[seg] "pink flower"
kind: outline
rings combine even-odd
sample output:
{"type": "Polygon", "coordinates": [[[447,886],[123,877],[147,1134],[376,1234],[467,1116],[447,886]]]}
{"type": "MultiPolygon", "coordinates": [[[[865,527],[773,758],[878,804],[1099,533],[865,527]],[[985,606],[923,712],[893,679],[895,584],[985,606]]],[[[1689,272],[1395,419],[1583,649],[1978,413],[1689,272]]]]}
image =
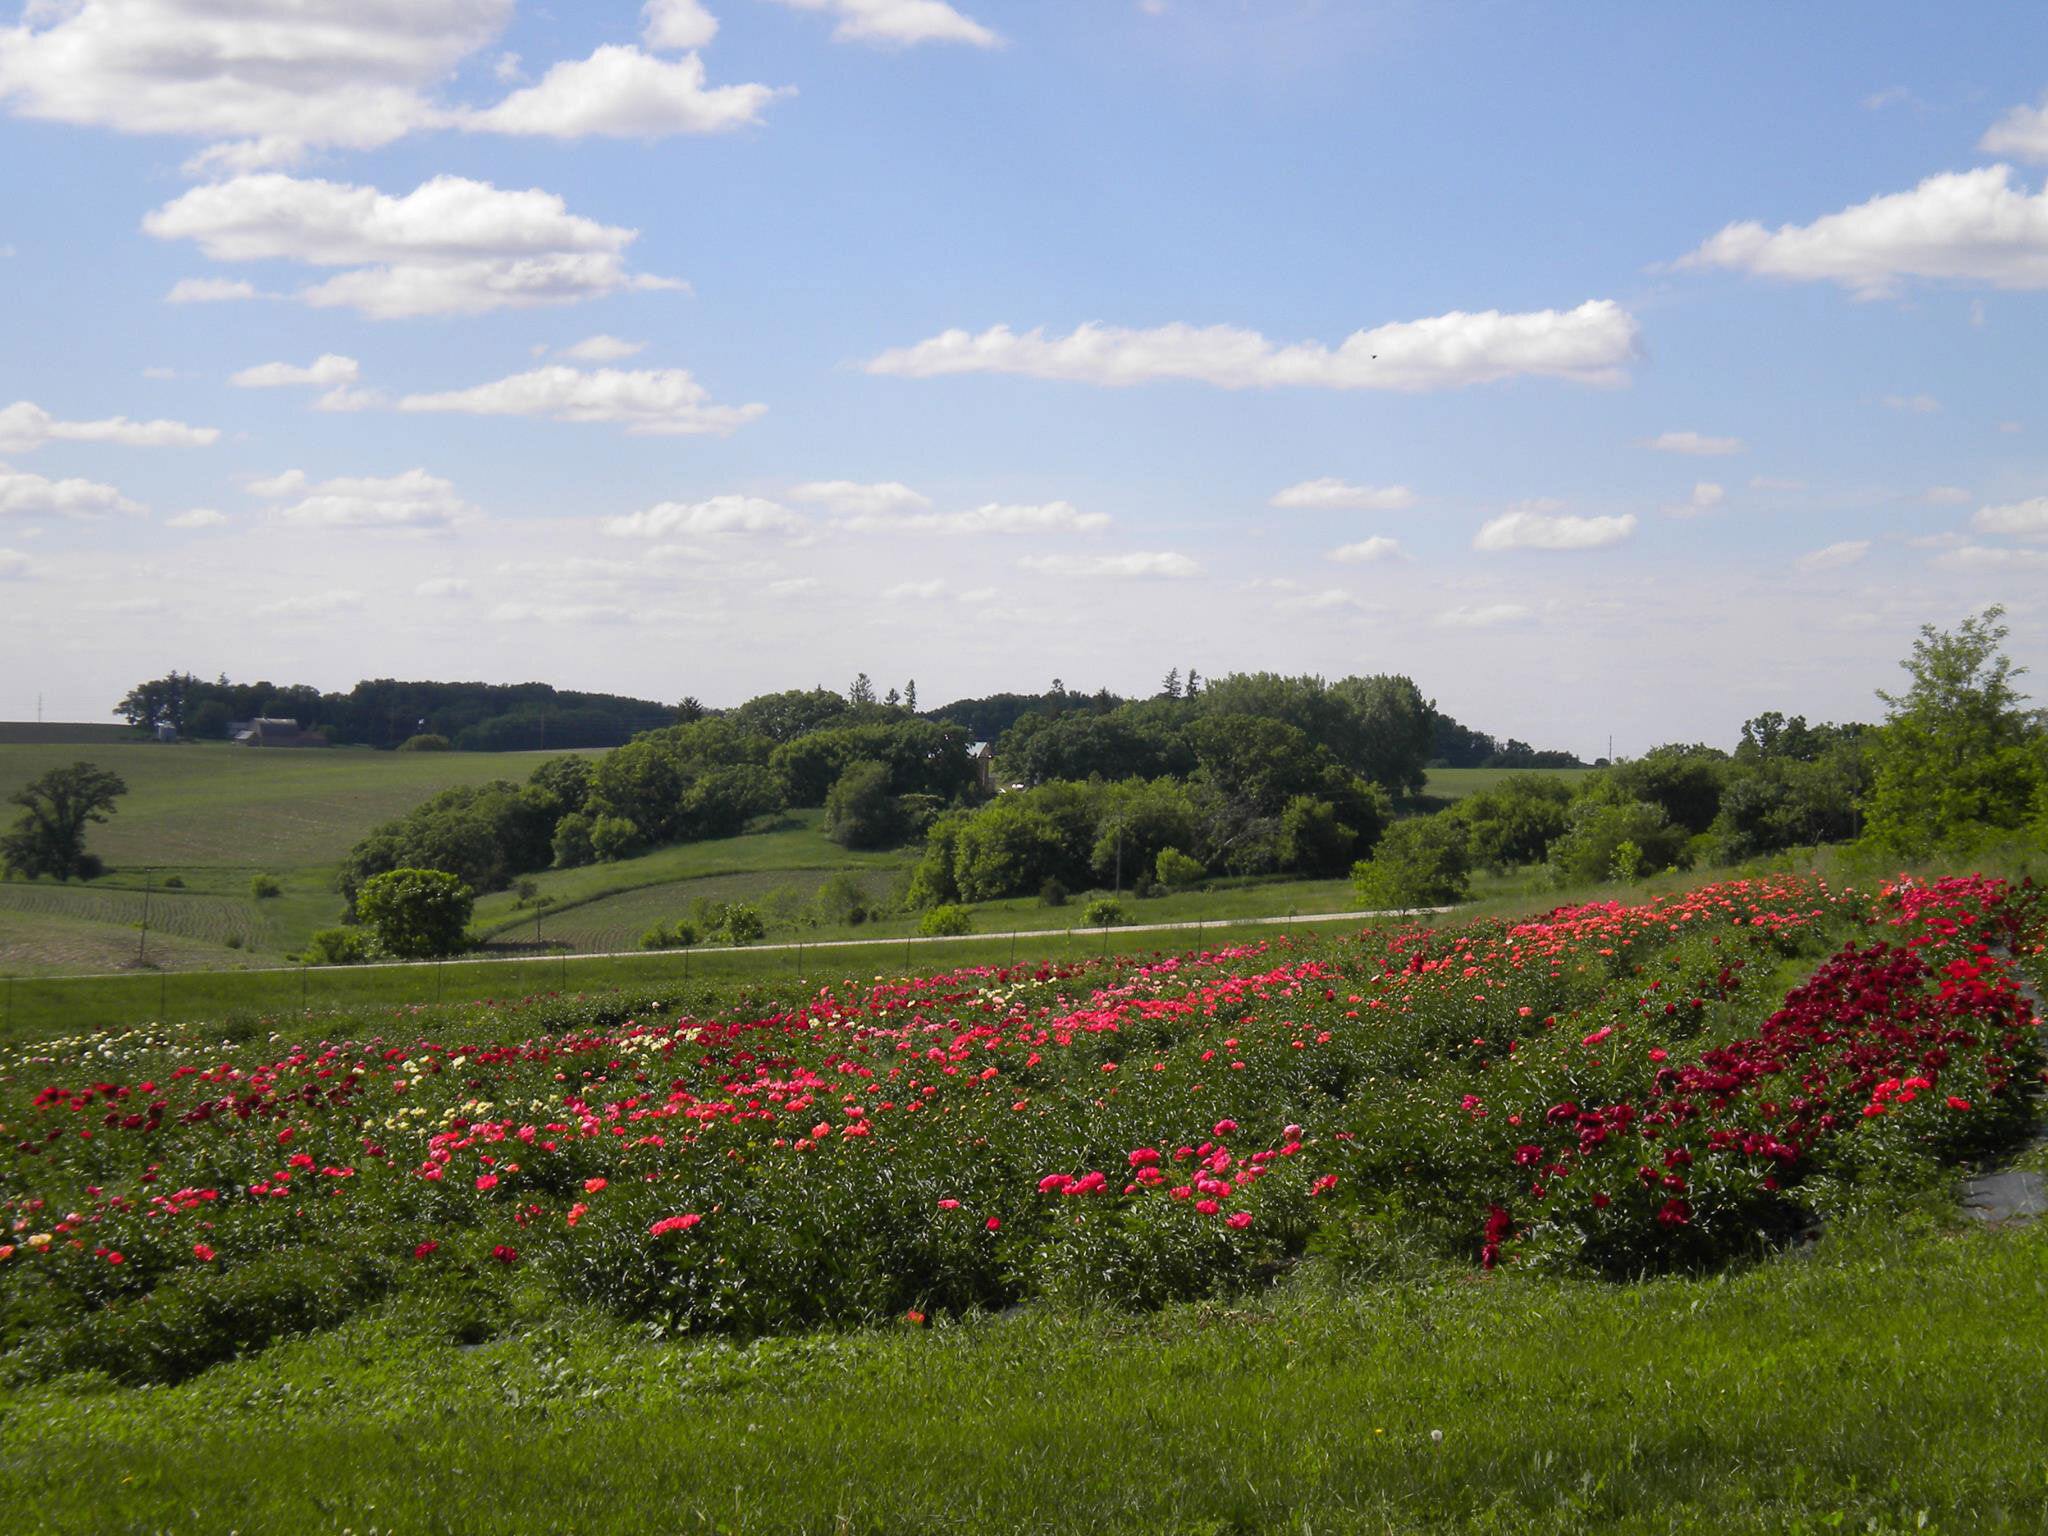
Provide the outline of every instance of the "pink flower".
{"type": "Polygon", "coordinates": [[[603,1191],[607,1186],[609,1181],[602,1177],[594,1176],[583,1181],[583,1189],[585,1193],[592,1194],[603,1191]]]}
{"type": "Polygon", "coordinates": [[[1235,1132],[1238,1128],[1238,1123],[1230,1118],[1217,1121],[1213,1129],[1213,1134],[1220,1137],[1235,1132]]]}
{"type": "Polygon", "coordinates": [[[413,1255],[416,1260],[423,1260],[438,1250],[440,1246],[438,1242],[433,1240],[427,1240],[420,1243],[415,1249],[413,1255]]]}
{"type": "Polygon", "coordinates": [[[1220,1208],[1218,1202],[1211,1198],[1206,1198],[1195,1203],[1195,1208],[1198,1213],[1205,1215],[1216,1215],[1220,1208]]]}
{"type": "Polygon", "coordinates": [[[515,1248],[504,1245],[497,1245],[492,1250],[492,1258],[501,1264],[509,1267],[515,1265],[519,1262],[519,1254],[515,1248]]]}
{"type": "Polygon", "coordinates": [[[661,1219],[652,1224],[650,1228],[650,1235],[659,1238],[674,1232],[690,1230],[701,1222],[702,1216],[697,1213],[689,1213],[661,1219]]]}
{"type": "Polygon", "coordinates": [[[202,1262],[212,1262],[216,1256],[216,1250],[202,1242],[193,1244],[192,1251],[197,1259],[202,1262]]]}
{"type": "Polygon", "coordinates": [[[947,1198],[938,1201],[938,1209],[948,1211],[960,1208],[960,1202],[956,1199],[947,1198]]]}
{"type": "Polygon", "coordinates": [[[993,1217],[988,1218],[985,1224],[987,1231],[994,1232],[1000,1230],[1001,1224],[999,1218],[993,1217]]]}
{"type": "Polygon", "coordinates": [[[475,1187],[480,1191],[487,1191],[493,1189],[500,1182],[497,1174],[486,1174],[478,1177],[475,1182],[475,1187]]]}
{"type": "Polygon", "coordinates": [[[1249,1226],[1253,1218],[1251,1213],[1247,1211],[1238,1211],[1225,1218],[1225,1224],[1230,1228],[1241,1230],[1249,1226]]]}

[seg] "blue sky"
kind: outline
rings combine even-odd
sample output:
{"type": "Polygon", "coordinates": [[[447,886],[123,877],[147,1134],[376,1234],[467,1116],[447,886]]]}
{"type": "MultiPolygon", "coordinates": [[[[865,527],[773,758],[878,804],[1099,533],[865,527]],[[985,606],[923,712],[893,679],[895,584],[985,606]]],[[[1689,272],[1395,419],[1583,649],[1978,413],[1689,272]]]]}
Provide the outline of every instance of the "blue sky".
{"type": "Polygon", "coordinates": [[[923,701],[1049,682],[1147,692],[1168,668],[1405,673],[1468,724],[1586,753],[1733,734],[1760,709],[1869,719],[1918,627],[2004,602],[2020,661],[2048,663],[2048,402],[2040,363],[2048,269],[2048,13],[2014,7],[1347,4],[1283,0],[609,0],[550,7],[505,0],[0,0],[0,717],[100,718],[130,682],[172,668],[341,686],[370,675],[527,680],[725,704],[777,686],[916,679],[923,701]]]}

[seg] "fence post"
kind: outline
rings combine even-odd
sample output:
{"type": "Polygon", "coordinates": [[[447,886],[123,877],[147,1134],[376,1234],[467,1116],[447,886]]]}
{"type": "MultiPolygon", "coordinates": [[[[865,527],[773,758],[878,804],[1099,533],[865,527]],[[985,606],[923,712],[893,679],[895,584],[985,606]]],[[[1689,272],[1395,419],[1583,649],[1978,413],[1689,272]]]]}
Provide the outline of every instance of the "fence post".
{"type": "Polygon", "coordinates": [[[168,972],[160,970],[159,1022],[163,1021],[167,1013],[167,982],[168,972]]]}

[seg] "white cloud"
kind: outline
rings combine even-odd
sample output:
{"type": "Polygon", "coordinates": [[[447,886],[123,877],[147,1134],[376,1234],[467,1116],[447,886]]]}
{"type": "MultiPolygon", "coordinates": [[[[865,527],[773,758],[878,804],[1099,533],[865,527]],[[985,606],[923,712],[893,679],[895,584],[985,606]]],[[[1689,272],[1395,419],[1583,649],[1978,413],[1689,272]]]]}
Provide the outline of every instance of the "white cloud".
{"type": "Polygon", "coordinates": [[[1865,110],[1875,111],[1894,105],[1920,106],[1919,100],[1909,88],[1902,86],[1891,86],[1864,97],[1861,104],[1865,110]]]}
{"type": "Polygon", "coordinates": [[[1935,564],[1950,569],[1973,570],[2017,569],[2022,570],[2048,569],[2048,550],[2003,548],[1970,545],[1950,550],[1936,557],[1935,564]]]}
{"type": "Polygon", "coordinates": [[[599,333],[565,348],[559,349],[559,355],[578,361],[601,363],[618,361],[643,351],[647,343],[626,340],[604,333],[599,333]]]}
{"type": "Polygon", "coordinates": [[[1485,523],[1474,540],[1474,548],[1489,551],[1528,549],[1552,551],[1580,551],[1607,547],[1627,539],[1638,526],[1635,515],[1585,517],[1552,513],[1555,502],[1547,500],[1523,505],[1485,523]]]}
{"type": "Polygon", "coordinates": [[[589,136],[656,138],[678,133],[706,134],[726,132],[759,122],[762,109],[780,93],[762,84],[743,84],[706,88],[706,67],[695,52],[676,59],[660,59],[631,45],[600,45],[587,60],[566,60],[553,65],[538,83],[515,92],[489,109],[461,114],[459,121],[466,128],[512,135],[574,139],[589,136]]]}
{"type": "Polygon", "coordinates": [[[1948,505],[1965,504],[1973,498],[1966,488],[1947,485],[1938,485],[1927,488],[1923,498],[1927,503],[1935,505],[1948,505]]]}
{"type": "Polygon", "coordinates": [[[808,504],[822,505],[828,512],[839,515],[872,517],[923,511],[931,506],[929,499],[901,482],[863,483],[839,480],[807,482],[792,487],[787,494],[791,499],[808,504]]]}
{"type": "Polygon", "coordinates": [[[857,513],[843,519],[837,526],[848,531],[866,533],[897,532],[949,535],[1014,534],[1063,531],[1094,531],[1110,525],[1110,518],[1101,512],[1081,512],[1065,501],[1034,505],[1009,505],[990,503],[977,508],[951,513],[857,513]]]}
{"type": "Polygon", "coordinates": [[[1409,391],[1444,389],[1529,374],[1593,383],[1618,383],[1635,352],[1636,323],[1613,301],[1591,301],[1570,311],[1456,313],[1358,331],[1334,349],[1315,342],[1278,346],[1257,332],[1230,326],[1194,327],[1181,322],[1145,331],[1086,324],[1064,337],[1048,338],[1041,329],[1019,334],[1000,324],[978,335],[953,329],[908,348],[886,351],[866,365],[871,373],[921,378],[967,373],[1007,373],[1107,386],[1124,386],[1159,380],[1194,380],[1226,388],[1294,386],[1409,391]]]}
{"type": "Polygon", "coordinates": [[[296,526],[342,529],[439,530],[477,516],[476,509],[458,495],[450,481],[416,468],[392,477],[341,477],[309,486],[298,470],[249,487],[254,493],[270,499],[289,498],[304,490],[305,496],[276,512],[279,521],[296,526]]]}
{"type": "Polygon", "coordinates": [[[0,462],[0,516],[57,516],[82,519],[117,513],[139,513],[144,509],[111,486],[76,478],[56,480],[11,468],[0,462]]]}
{"type": "Polygon", "coordinates": [[[502,53],[493,61],[492,68],[493,77],[502,83],[512,84],[525,78],[521,57],[518,53],[506,51],[502,53]]]}
{"type": "Polygon", "coordinates": [[[1810,552],[1798,558],[1796,562],[1799,569],[1806,571],[1820,571],[1840,568],[1861,561],[1872,548],[1870,540],[1849,540],[1837,542],[1810,552]]]}
{"type": "Polygon", "coordinates": [[[1972,526],[1980,532],[2025,537],[2048,537],[2048,497],[2036,497],[2021,502],[1982,507],[1972,517],[1972,526]]]}
{"type": "Polygon", "coordinates": [[[2040,107],[2013,107],[1983,135],[1978,147],[1989,154],[2004,155],[2034,161],[2048,160],[2048,99],[2040,107]]]}
{"type": "Polygon", "coordinates": [[[779,0],[783,4],[798,9],[828,13],[839,18],[832,36],[839,41],[871,43],[886,46],[905,46],[928,42],[961,42],[984,48],[1001,46],[1001,36],[940,0],[779,0]]]}
{"type": "Polygon", "coordinates": [[[18,25],[0,30],[0,98],[18,115],[133,133],[181,135],[213,144],[202,162],[236,167],[290,161],[309,147],[376,148],[437,120],[438,113],[422,93],[497,34],[510,18],[515,0],[293,0],[288,4],[209,0],[30,0],[18,25]]]}
{"type": "Polygon", "coordinates": [[[816,577],[793,577],[770,581],[765,589],[770,596],[784,597],[798,595],[816,590],[822,584],[816,577]]]}
{"type": "Polygon", "coordinates": [[[1399,541],[1383,536],[1374,536],[1361,541],[1344,545],[1329,552],[1329,559],[1339,563],[1375,563],[1394,558],[1399,554],[1399,541]]]}
{"type": "Polygon", "coordinates": [[[1467,628],[1485,628],[1521,622],[1532,617],[1531,610],[1522,604],[1505,603],[1482,606],[1464,606],[1439,612],[1431,622],[1440,627],[1467,628]]]}
{"type": "Polygon", "coordinates": [[[606,519],[604,529],[611,536],[656,538],[676,534],[698,536],[795,530],[802,526],[802,518],[774,501],[730,493],[695,503],[666,502],[639,512],[606,519]]]}
{"type": "Polygon", "coordinates": [[[229,522],[227,516],[217,510],[209,508],[196,508],[171,516],[166,523],[168,527],[184,530],[194,530],[226,526],[229,522]]]}
{"type": "Polygon", "coordinates": [[[464,390],[406,396],[398,403],[402,411],[545,417],[566,422],[623,423],[633,435],[726,435],[765,413],[765,405],[724,406],[709,404],[706,390],[684,369],[630,371],[599,369],[586,372],[563,365],[552,365],[464,390]]]}
{"type": "Polygon", "coordinates": [[[250,283],[244,280],[205,278],[187,278],[177,282],[167,294],[165,303],[177,304],[228,302],[265,297],[250,283]]]}
{"type": "Polygon", "coordinates": [[[1137,0],[1137,8],[1144,14],[1151,16],[1160,16],[1166,14],[1169,9],[1168,0],[1137,0]]]}
{"type": "Polygon", "coordinates": [[[350,590],[336,590],[281,599],[254,607],[253,614],[259,617],[288,618],[315,618],[356,611],[364,605],[362,593],[350,590]]]}
{"type": "Polygon", "coordinates": [[[1300,597],[1286,606],[1299,611],[1328,611],[1341,608],[1353,608],[1361,606],[1357,598],[1350,593],[1339,589],[1326,589],[1300,597]]]}
{"type": "Polygon", "coordinates": [[[1028,556],[1021,562],[1026,568],[1041,574],[1069,578],[1187,578],[1198,574],[1200,567],[1187,555],[1168,551],[1140,551],[1117,555],[1056,555],[1028,556]]]}
{"type": "Polygon", "coordinates": [[[1888,394],[1881,397],[1881,403],[1889,409],[1915,414],[1932,414],[1941,411],[1941,402],[1936,398],[1925,393],[1908,396],[1888,394]]]}
{"type": "Polygon", "coordinates": [[[1693,431],[1669,431],[1647,441],[1647,446],[1658,451],[1700,456],[1724,456],[1743,452],[1744,445],[1738,437],[1704,435],[1693,431]]]}
{"type": "Polygon", "coordinates": [[[1416,500],[1414,493],[1405,485],[1371,486],[1354,484],[1335,477],[1323,477],[1286,487],[1273,495],[1268,504],[1277,509],[1308,510],[1398,511],[1414,507],[1416,500]]]}
{"type": "Polygon", "coordinates": [[[318,397],[313,408],[319,411],[334,413],[353,413],[384,403],[384,395],[379,390],[358,390],[342,386],[330,390],[318,397]]]}
{"type": "Polygon", "coordinates": [[[1666,508],[1672,516],[1686,518],[1697,516],[1718,506],[1725,498],[1725,490],[1721,485],[1711,482],[1699,482],[1694,487],[1687,502],[1666,508]]]}
{"type": "Polygon", "coordinates": [[[457,599],[470,597],[473,584],[467,579],[456,577],[442,577],[420,581],[414,588],[414,595],[424,599],[457,599]]]}
{"type": "Polygon", "coordinates": [[[399,197],[372,188],[263,172],[195,188],[146,216],[142,227],[157,239],[195,241],[206,255],[220,261],[286,260],[318,267],[353,268],[299,293],[300,300],[318,307],[349,306],[377,319],[573,302],[617,291],[676,288],[676,281],[627,272],[623,254],[638,232],[569,214],[561,197],[538,189],[514,191],[459,177],[440,176],[399,197]]]}
{"type": "Polygon", "coordinates": [[[705,47],[713,41],[719,25],[715,17],[705,9],[700,0],[648,0],[643,7],[643,38],[648,47],[660,50],[691,50],[705,47]]]}
{"type": "Polygon", "coordinates": [[[241,388],[272,388],[302,386],[330,388],[355,382],[359,375],[359,365],[355,359],[335,354],[322,354],[313,364],[303,367],[281,362],[275,362],[246,368],[232,375],[229,382],[241,388]]]}
{"type": "Polygon", "coordinates": [[[0,580],[25,580],[33,571],[33,563],[29,556],[19,551],[0,547],[0,580]]]}
{"type": "Polygon", "coordinates": [[[31,451],[50,441],[102,443],[138,447],[187,447],[212,445],[220,435],[219,428],[195,427],[173,420],[132,421],[122,416],[92,421],[63,421],[31,402],[22,400],[0,410],[0,451],[17,452],[31,451]]]}
{"type": "Polygon", "coordinates": [[[618,606],[607,604],[526,604],[509,602],[496,605],[490,612],[489,618],[493,623],[510,624],[525,624],[538,623],[555,626],[572,626],[583,628],[595,624],[610,624],[623,622],[625,615],[618,606]]]}
{"type": "Polygon", "coordinates": [[[1956,280],[2021,291],[2048,287],[2048,192],[2033,194],[2012,182],[2011,167],[2000,165],[1928,177],[1911,191],[1881,196],[1802,226],[1788,224],[1770,232],[1757,222],[1730,224],[1677,264],[1683,267],[1722,267],[1793,280],[1834,281],[1864,299],[1895,294],[1906,279],[1956,280]]]}
{"type": "Polygon", "coordinates": [[[141,376],[148,380],[161,382],[174,381],[183,377],[177,369],[159,365],[142,368],[141,376]]]}
{"type": "Polygon", "coordinates": [[[946,583],[941,579],[898,583],[882,592],[882,597],[885,602],[912,600],[936,600],[944,595],[946,583]]]}

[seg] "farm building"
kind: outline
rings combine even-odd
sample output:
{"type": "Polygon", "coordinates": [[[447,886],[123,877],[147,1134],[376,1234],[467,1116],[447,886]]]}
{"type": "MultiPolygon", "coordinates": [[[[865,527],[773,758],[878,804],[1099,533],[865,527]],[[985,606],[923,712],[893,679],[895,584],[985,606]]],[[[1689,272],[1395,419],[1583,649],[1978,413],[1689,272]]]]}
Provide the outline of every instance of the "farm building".
{"type": "Polygon", "coordinates": [[[991,789],[994,757],[992,743],[985,741],[970,742],[967,755],[970,763],[975,769],[980,787],[984,790],[991,789]]]}
{"type": "Polygon", "coordinates": [[[302,730],[297,720],[261,717],[251,720],[229,722],[229,739],[235,743],[248,746],[301,748],[306,747],[325,747],[330,744],[324,733],[302,730]]]}

